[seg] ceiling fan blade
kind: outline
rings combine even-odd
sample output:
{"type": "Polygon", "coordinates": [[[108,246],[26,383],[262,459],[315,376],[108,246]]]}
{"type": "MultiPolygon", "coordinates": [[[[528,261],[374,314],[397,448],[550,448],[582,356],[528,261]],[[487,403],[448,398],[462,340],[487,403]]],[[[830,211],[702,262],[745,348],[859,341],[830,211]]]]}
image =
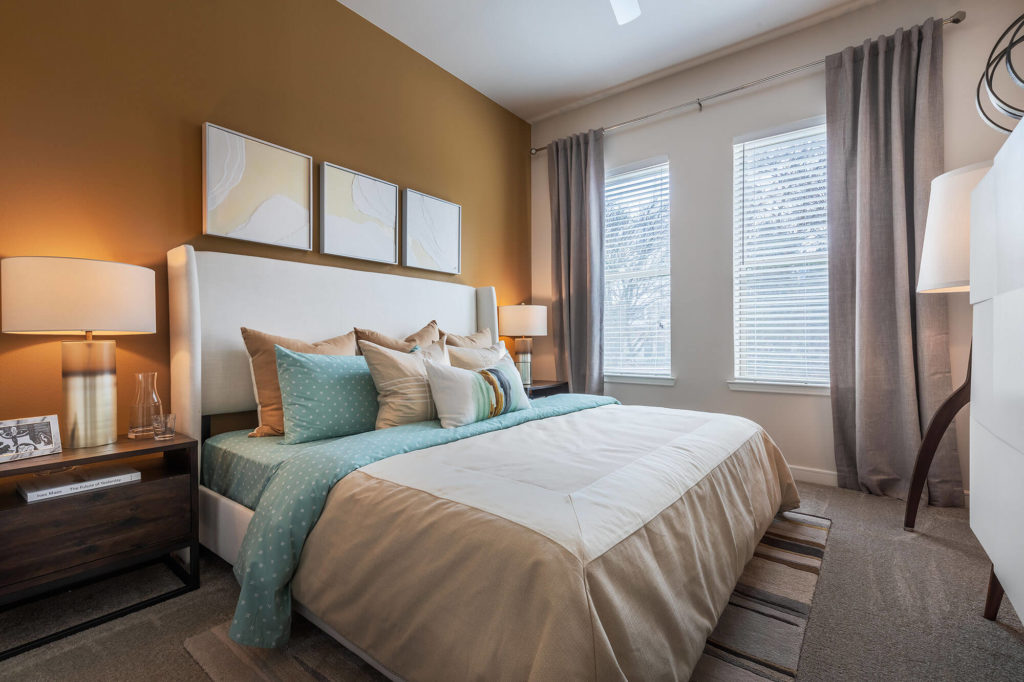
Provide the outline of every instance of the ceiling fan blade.
{"type": "Polygon", "coordinates": [[[628,23],[634,20],[640,16],[641,12],[639,4],[639,0],[610,0],[611,5],[617,21],[620,26],[628,23]]]}

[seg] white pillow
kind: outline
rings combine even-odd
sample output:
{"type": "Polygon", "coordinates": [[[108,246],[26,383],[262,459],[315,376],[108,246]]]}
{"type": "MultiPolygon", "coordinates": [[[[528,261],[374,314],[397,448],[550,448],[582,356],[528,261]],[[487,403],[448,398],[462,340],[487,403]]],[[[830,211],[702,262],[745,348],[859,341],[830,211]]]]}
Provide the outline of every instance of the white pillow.
{"type": "Polygon", "coordinates": [[[425,365],[431,393],[443,428],[454,428],[511,412],[527,409],[531,407],[520,376],[511,358],[507,354],[493,367],[473,371],[426,360],[425,365]]]}
{"type": "Polygon", "coordinates": [[[500,359],[508,353],[503,342],[499,341],[498,343],[488,347],[480,348],[472,348],[458,347],[449,345],[448,350],[451,366],[472,370],[483,369],[497,365],[500,359]]]}
{"type": "Polygon", "coordinates": [[[372,378],[377,390],[379,407],[376,422],[376,430],[405,424],[431,420],[437,417],[431,395],[424,363],[426,359],[442,365],[448,365],[448,354],[443,337],[425,348],[408,352],[393,350],[365,340],[359,340],[359,346],[366,359],[372,378]]]}

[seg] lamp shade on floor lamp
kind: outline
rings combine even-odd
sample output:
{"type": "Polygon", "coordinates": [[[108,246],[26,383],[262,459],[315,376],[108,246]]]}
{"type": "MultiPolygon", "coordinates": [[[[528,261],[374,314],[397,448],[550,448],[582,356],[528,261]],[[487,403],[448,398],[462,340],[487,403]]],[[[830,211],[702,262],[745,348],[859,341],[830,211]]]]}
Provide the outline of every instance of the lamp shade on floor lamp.
{"type": "Polygon", "coordinates": [[[968,291],[970,282],[970,215],[971,193],[993,164],[990,160],[948,172],[935,178],[932,182],[917,288],[918,293],[940,293],[968,291]]]}
{"type": "Polygon", "coordinates": [[[85,341],[63,341],[62,346],[62,370],[64,401],[61,423],[63,440],[70,447],[91,447],[116,441],[116,342],[92,340],[94,335],[155,333],[155,272],[149,268],[106,261],[57,257],[13,257],[0,260],[0,305],[2,309],[0,329],[4,333],[58,335],[85,335],[85,341]]]}

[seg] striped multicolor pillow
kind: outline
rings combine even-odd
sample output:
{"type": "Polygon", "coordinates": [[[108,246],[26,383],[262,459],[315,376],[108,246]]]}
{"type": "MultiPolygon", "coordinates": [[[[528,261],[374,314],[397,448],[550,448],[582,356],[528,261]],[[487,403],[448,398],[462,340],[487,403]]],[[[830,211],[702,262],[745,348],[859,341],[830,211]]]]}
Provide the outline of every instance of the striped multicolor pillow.
{"type": "Polygon", "coordinates": [[[493,367],[477,370],[468,370],[426,360],[427,378],[441,424],[445,428],[454,428],[511,412],[527,409],[531,407],[520,376],[511,358],[506,354],[493,367]]]}

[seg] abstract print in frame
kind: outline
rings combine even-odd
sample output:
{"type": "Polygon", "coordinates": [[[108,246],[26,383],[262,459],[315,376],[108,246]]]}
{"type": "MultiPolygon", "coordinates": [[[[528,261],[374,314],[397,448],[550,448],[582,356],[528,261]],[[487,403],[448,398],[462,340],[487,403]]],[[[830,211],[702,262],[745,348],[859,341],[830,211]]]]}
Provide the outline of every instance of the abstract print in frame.
{"type": "Polygon", "coordinates": [[[312,251],[312,157],[206,122],[203,137],[204,159],[204,234],[312,251]]]}
{"type": "Polygon", "coordinates": [[[404,266],[453,274],[461,274],[461,206],[406,188],[404,192],[404,266]]]}
{"type": "Polygon", "coordinates": [[[398,186],[324,161],[321,166],[321,253],[394,264],[398,264],[398,186]]]}

